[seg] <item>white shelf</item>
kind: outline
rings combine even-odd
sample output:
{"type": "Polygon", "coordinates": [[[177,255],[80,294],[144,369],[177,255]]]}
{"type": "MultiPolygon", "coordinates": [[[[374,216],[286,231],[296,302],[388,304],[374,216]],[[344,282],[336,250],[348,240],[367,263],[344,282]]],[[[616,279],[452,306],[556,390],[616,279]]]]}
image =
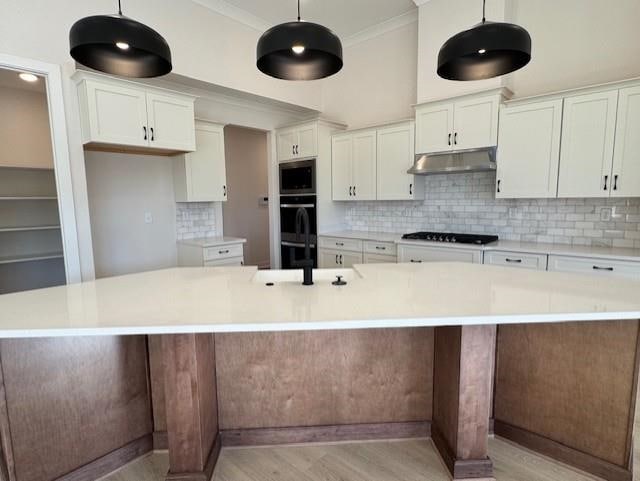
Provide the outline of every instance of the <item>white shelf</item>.
{"type": "Polygon", "coordinates": [[[12,232],[31,231],[52,230],[56,230],[60,229],[60,225],[51,225],[49,226],[34,226],[16,227],[0,228],[0,232],[12,232]]]}
{"type": "Polygon", "coordinates": [[[35,201],[46,200],[57,200],[57,196],[0,196],[0,201],[32,201],[37,200],[35,201]]]}
{"type": "Polygon", "coordinates": [[[50,253],[33,254],[29,255],[13,256],[0,257],[0,265],[7,264],[37,261],[60,258],[63,258],[63,252],[52,252],[50,253]]]}

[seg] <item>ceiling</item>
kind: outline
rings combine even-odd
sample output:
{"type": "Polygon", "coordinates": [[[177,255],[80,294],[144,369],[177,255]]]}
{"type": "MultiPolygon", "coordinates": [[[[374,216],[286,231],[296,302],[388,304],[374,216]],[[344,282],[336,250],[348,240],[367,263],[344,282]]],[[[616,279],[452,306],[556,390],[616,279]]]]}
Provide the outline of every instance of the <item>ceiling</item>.
{"type": "MultiPolygon", "coordinates": [[[[416,10],[415,0],[301,0],[302,19],[322,24],[330,28],[342,38],[346,39],[362,31],[391,19],[416,10]]],[[[207,4],[213,8],[220,7],[224,8],[224,3],[228,4],[235,13],[245,12],[255,19],[263,22],[267,27],[288,21],[296,20],[297,14],[297,0],[200,0],[199,3],[207,4]]]]}
{"type": "Polygon", "coordinates": [[[40,77],[38,81],[33,83],[25,82],[18,77],[19,72],[17,71],[0,68],[0,87],[15,89],[34,91],[36,92],[45,93],[46,87],[44,78],[40,77]]]}

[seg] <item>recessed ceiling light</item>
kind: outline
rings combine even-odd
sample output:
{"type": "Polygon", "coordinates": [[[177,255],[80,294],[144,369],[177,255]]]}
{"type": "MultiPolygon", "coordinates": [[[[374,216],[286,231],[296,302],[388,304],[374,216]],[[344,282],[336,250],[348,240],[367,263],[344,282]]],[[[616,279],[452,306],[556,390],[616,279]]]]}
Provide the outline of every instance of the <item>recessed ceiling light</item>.
{"type": "Polygon", "coordinates": [[[29,82],[31,83],[36,82],[38,81],[38,77],[36,75],[29,73],[20,73],[19,76],[23,81],[29,82]]]}
{"type": "Polygon", "coordinates": [[[130,47],[128,43],[124,42],[116,42],[116,45],[119,49],[124,50],[128,50],[130,47]]]}
{"type": "Polygon", "coordinates": [[[292,48],[293,52],[299,55],[303,53],[305,51],[305,47],[301,45],[294,45],[292,48]]]}

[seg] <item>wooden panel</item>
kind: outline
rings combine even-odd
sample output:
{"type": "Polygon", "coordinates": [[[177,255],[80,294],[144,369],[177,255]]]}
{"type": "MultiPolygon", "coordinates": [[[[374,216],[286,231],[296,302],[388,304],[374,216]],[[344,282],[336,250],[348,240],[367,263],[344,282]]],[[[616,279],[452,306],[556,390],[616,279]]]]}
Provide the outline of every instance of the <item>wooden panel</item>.
{"type": "Polygon", "coordinates": [[[457,444],[460,372],[461,329],[457,327],[445,327],[436,329],[435,336],[435,359],[434,363],[437,367],[434,371],[433,383],[438,389],[434,389],[433,408],[433,419],[437,419],[438,430],[449,446],[456,446],[457,444]]]}
{"type": "Polygon", "coordinates": [[[426,328],[407,329],[235,334],[216,334],[218,391],[221,429],[234,429],[421,421],[430,420],[432,408],[433,330],[426,328]]]}
{"type": "Polygon", "coordinates": [[[153,412],[153,427],[154,433],[166,432],[167,428],[166,423],[165,396],[164,389],[164,365],[162,355],[162,336],[148,336],[149,374],[149,378],[153,412]]]}
{"type": "Polygon", "coordinates": [[[253,446],[283,444],[329,442],[363,440],[414,438],[422,438],[430,436],[431,430],[430,421],[421,422],[366,424],[302,427],[231,430],[221,432],[223,446],[253,446]]]}
{"type": "Polygon", "coordinates": [[[216,441],[218,429],[216,397],[216,380],[214,338],[212,334],[162,335],[162,342],[165,371],[165,391],[170,471],[169,479],[198,479],[206,477],[209,468],[213,469],[216,461],[211,462],[211,455],[216,449],[216,441]]]}
{"type": "Polygon", "coordinates": [[[638,338],[638,321],[611,321],[607,322],[573,323],[535,325],[501,326],[499,334],[495,404],[496,422],[500,421],[539,435],[566,446],[622,467],[627,467],[631,449],[630,434],[635,405],[636,349],[638,338]]]}
{"type": "Polygon", "coordinates": [[[146,347],[144,336],[126,337],[97,337],[20,340],[1,340],[0,347],[17,480],[22,481],[47,481],[64,475],[144,436],[151,433],[150,401],[147,386],[146,347]]]}

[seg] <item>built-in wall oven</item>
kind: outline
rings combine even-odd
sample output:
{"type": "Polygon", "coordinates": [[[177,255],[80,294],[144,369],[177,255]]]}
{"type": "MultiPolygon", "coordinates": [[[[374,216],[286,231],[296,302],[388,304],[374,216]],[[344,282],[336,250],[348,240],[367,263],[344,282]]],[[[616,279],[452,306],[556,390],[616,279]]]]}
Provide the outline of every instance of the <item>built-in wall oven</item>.
{"type": "Polygon", "coordinates": [[[315,160],[306,160],[280,164],[280,213],[281,235],[281,261],[283,269],[292,269],[294,259],[304,259],[304,235],[296,236],[296,212],[301,206],[308,212],[310,223],[311,253],[314,264],[317,268],[317,226],[316,177],[315,160]]]}

